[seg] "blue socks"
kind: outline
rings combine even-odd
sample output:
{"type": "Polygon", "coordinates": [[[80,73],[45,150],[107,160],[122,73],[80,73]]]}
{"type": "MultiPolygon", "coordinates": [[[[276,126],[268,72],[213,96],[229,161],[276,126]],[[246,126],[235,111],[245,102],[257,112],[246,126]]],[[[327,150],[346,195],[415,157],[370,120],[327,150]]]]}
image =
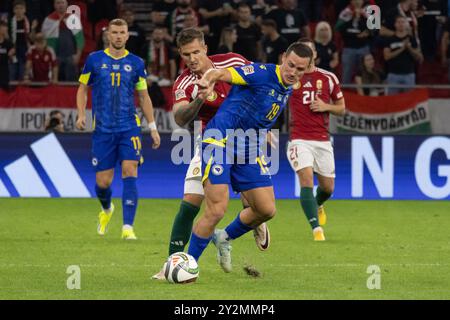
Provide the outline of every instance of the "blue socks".
{"type": "Polygon", "coordinates": [[[235,239],[243,235],[253,229],[253,228],[243,223],[240,218],[240,212],[237,216],[225,229],[230,239],[235,239]]]}
{"type": "Polygon", "coordinates": [[[188,250],[188,254],[189,254],[194,257],[197,262],[199,258],[200,257],[204,250],[208,245],[212,238],[212,236],[208,238],[202,238],[198,236],[194,233],[192,233],[190,241],[188,250]]]}
{"type": "Polygon", "coordinates": [[[112,192],[110,187],[106,188],[105,189],[101,188],[96,184],[95,186],[95,190],[97,197],[99,200],[103,209],[105,210],[110,209],[111,205],[111,200],[112,192]]]}
{"type": "Polygon", "coordinates": [[[134,222],[138,201],[138,197],[136,183],[137,177],[128,177],[123,179],[123,193],[122,197],[123,217],[123,224],[132,226],[134,222]]]}

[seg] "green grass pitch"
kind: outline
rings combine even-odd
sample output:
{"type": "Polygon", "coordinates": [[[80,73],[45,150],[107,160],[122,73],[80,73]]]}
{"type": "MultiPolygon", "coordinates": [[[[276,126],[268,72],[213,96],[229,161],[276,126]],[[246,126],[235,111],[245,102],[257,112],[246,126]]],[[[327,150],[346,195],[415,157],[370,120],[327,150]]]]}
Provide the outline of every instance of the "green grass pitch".
{"type": "MultiPolygon", "coordinates": [[[[106,236],[102,238],[96,235],[96,221],[99,205],[95,199],[0,199],[0,299],[264,299],[450,299],[450,203],[441,201],[329,201],[326,205],[328,222],[325,227],[326,243],[315,243],[298,201],[277,200],[277,216],[269,223],[272,239],[271,246],[267,252],[261,252],[256,248],[252,235],[248,234],[233,242],[233,272],[225,275],[215,261],[215,247],[210,245],[200,260],[200,277],[195,284],[177,285],[150,280],[151,275],[159,270],[167,255],[167,244],[173,219],[180,200],[140,200],[135,229],[139,240],[134,242],[120,241],[121,219],[120,199],[114,199],[117,208],[106,236]],[[81,290],[67,290],[67,268],[71,265],[79,265],[81,272],[81,290]],[[367,289],[367,281],[370,276],[366,271],[369,265],[380,266],[381,289],[367,289]],[[251,264],[263,274],[260,278],[252,278],[242,270],[245,264],[251,264]]],[[[226,216],[218,227],[222,227],[234,218],[240,207],[239,201],[232,201],[226,216]]]]}

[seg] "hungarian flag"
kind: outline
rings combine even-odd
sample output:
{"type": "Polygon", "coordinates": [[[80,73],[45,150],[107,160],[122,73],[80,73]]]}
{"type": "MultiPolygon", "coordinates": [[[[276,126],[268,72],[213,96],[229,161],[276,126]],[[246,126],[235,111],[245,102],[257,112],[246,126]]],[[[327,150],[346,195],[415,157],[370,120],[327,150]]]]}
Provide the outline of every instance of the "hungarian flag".
{"type": "Polygon", "coordinates": [[[367,96],[362,96],[352,92],[345,92],[346,112],[343,117],[336,117],[337,123],[337,132],[342,133],[386,134],[395,133],[424,134],[431,133],[431,125],[428,101],[429,97],[427,89],[417,89],[412,91],[390,96],[379,96],[375,97],[367,96]]]}

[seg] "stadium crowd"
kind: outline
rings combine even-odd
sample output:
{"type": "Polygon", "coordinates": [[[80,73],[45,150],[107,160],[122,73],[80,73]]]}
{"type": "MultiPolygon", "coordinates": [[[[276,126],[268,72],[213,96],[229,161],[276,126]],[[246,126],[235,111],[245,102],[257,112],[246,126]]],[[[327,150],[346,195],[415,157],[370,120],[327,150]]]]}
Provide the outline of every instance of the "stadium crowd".
{"type": "MultiPolygon", "coordinates": [[[[27,82],[32,81],[76,81],[86,57],[90,52],[105,48],[108,44],[105,35],[107,21],[120,16],[129,23],[130,38],[127,44],[127,49],[143,58],[147,65],[153,98],[158,100],[158,86],[170,86],[184,68],[174,45],[176,36],[183,28],[197,26],[207,34],[207,42],[210,54],[236,52],[255,62],[279,63],[281,55],[288,45],[302,37],[309,37],[315,41],[318,52],[317,66],[336,73],[344,84],[378,84],[382,83],[412,85],[417,82],[428,83],[448,83],[450,75],[450,8],[450,0],[313,0],[162,0],[158,1],[94,0],[16,0],[12,1],[0,1],[0,87],[7,88],[9,81],[27,82]],[[377,4],[381,10],[381,29],[369,30],[366,24],[368,17],[364,6],[377,4]],[[66,21],[69,16],[66,9],[73,4],[81,8],[81,18],[77,27],[72,30],[66,26],[75,21],[66,21]],[[144,2],[151,7],[143,18],[139,12],[139,20],[147,22],[145,29],[137,21],[137,10],[144,2]]],[[[383,95],[382,89],[360,87],[357,92],[363,95],[383,95]]],[[[396,93],[400,89],[391,89],[389,93],[396,93]]]]}

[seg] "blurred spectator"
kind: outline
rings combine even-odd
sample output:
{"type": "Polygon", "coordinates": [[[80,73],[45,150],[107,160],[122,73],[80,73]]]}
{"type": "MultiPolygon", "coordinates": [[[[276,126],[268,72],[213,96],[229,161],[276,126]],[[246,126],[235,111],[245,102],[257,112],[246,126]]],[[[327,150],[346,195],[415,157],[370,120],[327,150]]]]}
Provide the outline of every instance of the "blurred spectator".
{"type": "Polygon", "coordinates": [[[15,0],[13,3],[13,10],[14,14],[10,21],[10,38],[15,48],[15,55],[13,58],[13,63],[10,64],[10,80],[22,80],[24,75],[26,60],[26,56],[28,49],[29,42],[28,38],[31,31],[31,26],[29,21],[25,14],[26,14],[26,4],[24,0],[15,0]]]}
{"type": "Polygon", "coordinates": [[[316,66],[323,69],[334,72],[334,68],[335,69],[339,63],[339,55],[337,51],[336,47],[333,41],[332,29],[329,23],[325,21],[321,21],[316,25],[315,32],[315,37],[314,41],[317,53],[317,58],[315,62],[316,66]]]}
{"type": "Polygon", "coordinates": [[[443,66],[448,68],[448,80],[450,83],[450,20],[449,20],[446,25],[442,36],[441,43],[441,62],[443,66]]]}
{"type": "MultiPolygon", "coordinates": [[[[371,53],[364,55],[357,73],[355,77],[355,83],[360,86],[365,85],[372,85],[381,84],[384,78],[384,74],[380,71],[375,68],[375,59],[371,53]]],[[[359,95],[374,96],[379,96],[383,92],[382,88],[368,88],[358,87],[357,91],[359,95]]]]}
{"type": "Polygon", "coordinates": [[[61,111],[57,110],[54,110],[50,112],[49,116],[46,121],[45,127],[45,131],[60,132],[65,132],[64,119],[64,115],[61,111]]]}
{"type": "Polygon", "coordinates": [[[310,30],[308,25],[308,21],[304,14],[301,10],[297,8],[297,0],[280,0],[280,8],[275,9],[269,12],[265,17],[265,19],[273,19],[276,23],[280,34],[287,39],[289,44],[293,43],[302,37],[306,37],[310,38],[310,30]]]}
{"type": "Polygon", "coordinates": [[[275,9],[278,7],[274,4],[279,0],[230,0],[230,5],[234,10],[233,15],[233,19],[237,21],[237,9],[240,3],[246,3],[250,6],[252,14],[252,19],[259,25],[261,25],[264,16],[273,9],[275,9]]]}
{"type": "Polygon", "coordinates": [[[366,27],[366,15],[363,7],[364,1],[362,0],[351,0],[350,4],[340,13],[335,29],[341,33],[343,41],[342,62],[343,70],[342,79],[342,83],[346,84],[351,83],[357,65],[364,55],[370,52],[369,45],[369,38],[370,34],[366,27]]]}
{"type": "Polygon", "coordinates": [[[245,3],[240,3],[237,10],[238,21],[235,27],[237,34],[237,40],[234,47],[234,52],[238,53],[245,57],[247,60],[255,62],[257,61],[261,61],[262,50],[261,41],[261,31],[259,27],[255,23],[251,21],[251,9],[249,5],[245,3]]]}
{"type": "Polygon", "coordinates": [[[108,31],[108,27],[103,27],[102,30],[101,37],[98,39],[97,44],[97,50],[104,50],[109,47],[108,31]]]}
{"type": "Polygon", "coordinates": [[[14,54],[14,48],[12,43],[8,39],[8,26],[6,22],[0,20],[0,88],[7,89],[9,88],[8,84],[10,79],[9,78],[9,62],[14,54]]]}
{"type": "Polygon", "coordinates": [[[134,12],[130,9],[124,9],[121,14],[121,18],[125,20],[128,24],[129,38],[126,44],[126,49],[132,53],[141,57],[142,59],[145,55],[143,45],[146,41],[145,36],[145,32],[135,21],[135,16],[134,12]]]}
{"type": "Polygon", "coordinates": [[[153,6],[151,14],[151,18],[154,24],[158,26],[163,26],[169,29],[169,19],[173,11],[177,8],[177,4],[175,0],[162,0],[154,3],[153,6]]]}
{"type": "Polygon", "coordinates": [[[30,47],[27,54],[27,58],[25,74],[24,79],[25,81],[46,82],[56,83],[58,79],[58,68],[55,54],[52,48],[47,47],[47,43],[45,38],[42,33],[38,33],[35,38],[35,42],[33,46],[30,47]]]}
{"type": "Polygon", "coordinates": [[[263,58],[263,63],[281,64],[281,58],[283,54],[289,45],[286,39],[278,33],[277,28],[276,21],[269,19],[267,20],[263,20],[261,28],[263,36],[264,35],[262,43],[264,55],[263,58]]]}
{"type": "Polygon", "coordinates": [[[298,0],[298,3],[299,7],[308,18],[310,21],[315,22],[319,21],[321,18],[321,13],[323,9],[323,0],[298,0]]]}
{"type": "Polygon", "coordinates": [[[88,19],[94,24],[99,21],[104,19],[109,20],[113,20],[111,19],[117,18],[118,12],[118,5],[119,1],[113,0],[87,0],[87,11],[88,19]]]}
{"type": "Polygon", "coordinates": [[[45,17],[53,11],[53,6],[54,0],[25,0],[26,2],[26,6],[27,16],[29,20],[32,24],[36,22],[38,26],[45,18],[45,17]]]}
{"type": "Polygon", "coordinates": [[[421,0],[419,5],[416,0],[413,3],[413,9],[418,20],[418,34],[420,41],[421,49],[425,59],[429,60],[433,60],[438,52],[438,46],[441,35],[438,31],[442,28],[445,23],[446,7],[443,1],[435,0],[421,0]],[[428,11],[428,15],[424,13],[428,11]]]}
{"type": "Polygon", "coordinates": [[[413,9],[414,0],[399,0],[398,5],[388,11],[383,21],[380,31],[380,35],[386,37],[390,37],[394,36],[395,32],[395,21],[397,16],[402,16],[406,18],[409,25],[407,32],[412,35],[418,40],[418,21],[413,9]]]}
{"type": "Polygon", "coordinates": [[[160,26],[154,29],[152,33],[151,38],[146,47],[146,60],[148,73],[152,78],[153,83],[165,79],[168,85],[174,81],[176,76],[176,68],[175,57],[171,47],[164,39],[164,27],[160,26]]]}
{"type": "Polygon", "coordinates": [[[75,21],[75,20],[70,21],[70,29],[68,26],[68,20],[69,14],[66,13],[68,5],[67,0],[55,0],[54,5],[55,11],[46,17],[42,26],[42,31],[47,39],[48,46],[52,48],[55,52],[59,63],[59,74],[58,79],[61,81],[77,81],[78,65],[84,45],[84,38],[81,23],[79,20],[75,21]],[[73,27],[75,24],[76,28],[73,27]]]}
{"type": "Polygon", "coordinates": [[[234,51],[234,44],[236,43],[237,39],[237,34],[236,30],[232,27],[224,27],[222,31],[220,40],[218,48],[216,52],[219,54],[229,53],[234,51]]]}
{"type": "MultiPolygon", "coordinates": [[[[383,52],[387,65],[388,72],[387,77],[387,84],[398,84],[414,86],[416,77],[415,70],[415,63],[423,60],[422,54],[415,37],[409,34],[409,28],[407,20],[404,16],[398,16],[395,21],[395,32],[394,36],[387,39],[383,52]]],[[[409,89],[395,88],[388,88],[388,94],[393,94],[406,91],[409,89]]]]}
{"type": "Polygon", "coordinates": [[[209,27],[209,34],[206,38],[207,45],[210,52],[216,52],[219,44],[221,32],[225,26],[229,25],[230,19],[230,15],[233,11],[233,10],[229,3],[225,1],[219,0],[198,0],[197,3],[199,7],[198,11],[201,16],[208,25],[209,27]]]}
{"type": "Polygon", "coordinates": [[[200,26],[199,29],[206,34],[208,33],[208,26],[202,26],[199,22],[199,18],[198,14],[195,9],[191,5],[191,0],[177,0],[177,6],[175,10],[171,14],[169,18],[170,30],[170,35],[175,39],[177,34],[185,27],[185,21],[186,17],[191,16],[196,20],[194,24],[200,26]]]}

